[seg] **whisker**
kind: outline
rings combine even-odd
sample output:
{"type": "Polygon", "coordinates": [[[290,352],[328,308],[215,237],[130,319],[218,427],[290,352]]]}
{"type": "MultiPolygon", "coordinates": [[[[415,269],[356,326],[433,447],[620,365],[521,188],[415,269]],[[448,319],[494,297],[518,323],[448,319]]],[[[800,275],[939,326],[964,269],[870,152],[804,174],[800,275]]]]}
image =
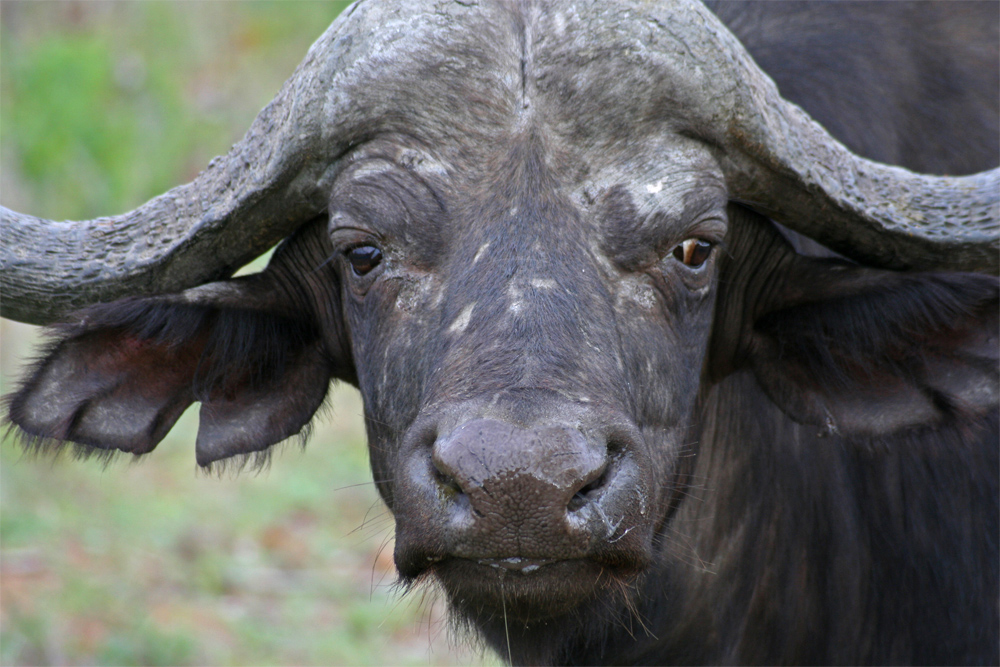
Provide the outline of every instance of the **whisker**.
{"type": "Polygon", "coordinates": [[[505,592],[503,586],[503,581],[500,585],[500,590],[503,610],[505,635],[507,644],[507,661],[512,664],[513,660],[510,645],[510,640],[507,615],[505,601],[505,592]]]}
{"type": "MultiPolygon", "coordinates": [[[[371,601],[376,587],[375,580],[375,568],[383,550],[385,549],[393,538],[393,532],[387,532],[378,549],[375,557],[372,561],[371,572],[369,598],[369,602],[371,601]]],[[[384,579],[385,573],[383,573],[378,585],[381,586],[384,579]]]]}

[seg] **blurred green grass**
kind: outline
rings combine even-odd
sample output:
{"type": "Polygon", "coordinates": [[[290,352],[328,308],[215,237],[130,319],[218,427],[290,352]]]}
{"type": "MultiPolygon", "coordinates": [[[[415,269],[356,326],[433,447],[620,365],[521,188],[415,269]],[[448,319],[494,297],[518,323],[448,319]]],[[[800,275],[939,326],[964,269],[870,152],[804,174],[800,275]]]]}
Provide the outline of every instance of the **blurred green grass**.
{"type": "MultiPolygon", "coordinates": [[[[358,393],[347,386],[332,391],[332,414],[319,424],[306,451],[289,444],[263,474],[216,478],[197,472],[192,447],[198,416],[190,410],[157,450],[139,463],[118,462],[103,470],[97,462],[25,459],[8,437],[0,449],[0,664],[133,664],[140,665],[277,664],[468,664],[484,657],[455,645],[447,630],[441,602],[417,593],[401,598],[393,591],[392,521],[371,485],[358,393]]],[[[42,2],[0,1],[0,200],[5,206],[47,218],[78,219],[125,211],[188,179],[238,139],[346,2],[42,2]]],[[[35,328],[0,320],[0,391],[6,392],[37,339],[35,328]]]]}

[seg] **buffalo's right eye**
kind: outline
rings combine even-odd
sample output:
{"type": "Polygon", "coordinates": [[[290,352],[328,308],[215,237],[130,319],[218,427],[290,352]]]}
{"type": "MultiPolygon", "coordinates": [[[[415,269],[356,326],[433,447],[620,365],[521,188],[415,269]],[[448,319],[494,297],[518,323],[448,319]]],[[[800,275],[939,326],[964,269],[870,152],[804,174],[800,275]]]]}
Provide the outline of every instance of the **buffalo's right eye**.
{"type": "Polygon", "coordinates": [[[382,253],[380,249],[374,246],[368,245],[353,248],[347,251],[346,255],[350,263],[355,274],[359,276],[363,276],[378,266],[382,259],[382,253]]]}
{"type": "Polygon", "coordinates": [[[713,246],[710,242],[695,238],[691,238],[686,240],[674,248],[672,253],[674,258],[693,269],[698,269],[707,261],[711,253],[713,246]]]}

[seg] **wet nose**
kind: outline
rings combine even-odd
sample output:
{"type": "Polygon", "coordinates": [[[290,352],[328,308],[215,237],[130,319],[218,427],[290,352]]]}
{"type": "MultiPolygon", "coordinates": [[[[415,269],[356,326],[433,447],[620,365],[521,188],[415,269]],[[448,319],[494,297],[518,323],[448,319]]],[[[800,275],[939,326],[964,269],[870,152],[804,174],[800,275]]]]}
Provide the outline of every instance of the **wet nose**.
{"type": "Polygon", "coordinates": [[[436,439],[432,451],[432,460],[441,489],[453,495],[453,520],[458,523],[479,523],[484,529],[494,523],[514,528],[531,523],[531,533],[545,534],[548,530],[562,533],[572,528],[573,516],[599,496],[608,470],[608,447],[591,443],[575,428],[560,426],[522,428],[491,419],[478,419],[464,423],[446,436],[436,439]]]}
{"type": "Polygon", "coordinates": [[[545,416],[515,421],[481,416],[453,421],[446,430],[447,414],[429,415],[412,427],[403,445],[404,465],[391,500],[397,523],[396,564],[405,576],[416,576],[435,563],[472,561],[476,564],[528,572],[551,563],[578,560],[590,560],[630,569],[648,561],[650,547],[647,526],[651,483],[645,471],[650,468],[639,432],[628,420],[613,412],[578,411],[561,420],[563,410],[548,409],[545,416]]]}

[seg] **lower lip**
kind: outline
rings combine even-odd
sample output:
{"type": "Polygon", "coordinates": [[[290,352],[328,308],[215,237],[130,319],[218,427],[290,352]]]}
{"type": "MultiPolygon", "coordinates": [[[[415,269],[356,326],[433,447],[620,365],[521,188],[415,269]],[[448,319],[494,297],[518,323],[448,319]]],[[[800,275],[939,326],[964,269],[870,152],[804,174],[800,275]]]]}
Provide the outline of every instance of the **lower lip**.
{"type": "Polygon", "coordinates": [[[526,622],[555,617],[566,613],[605,590],[614,575],[608,569],[593,561],[581,559],[562,560],[515,557],[475,559],[450,557],[434,565],[432,570],[455,605],[474,615],[497,614],[526,622]]]}
{"type": "Polygon", "coordinates": [[[537,559],[517,557],[510,557],[502,559],[480,559],[476,561],[479,565],[486,566],[502,570],[520,572],[524,574],[529,574],[538,570],[548,565],[559,562],[553,559],[537,559]]]}
{"type": "Polygon", "coordinates": [[[432,566],[436,574],[474,586],[492,586],[502,582],[512,583],[518,581],[554,581],[577,584],[591,576],[597,578],[602,571],[606,572],[608,568],[587,559],[571,559],[565,560],[516,557],[500,558],[474,558],[448,557],[432,566]]]}

